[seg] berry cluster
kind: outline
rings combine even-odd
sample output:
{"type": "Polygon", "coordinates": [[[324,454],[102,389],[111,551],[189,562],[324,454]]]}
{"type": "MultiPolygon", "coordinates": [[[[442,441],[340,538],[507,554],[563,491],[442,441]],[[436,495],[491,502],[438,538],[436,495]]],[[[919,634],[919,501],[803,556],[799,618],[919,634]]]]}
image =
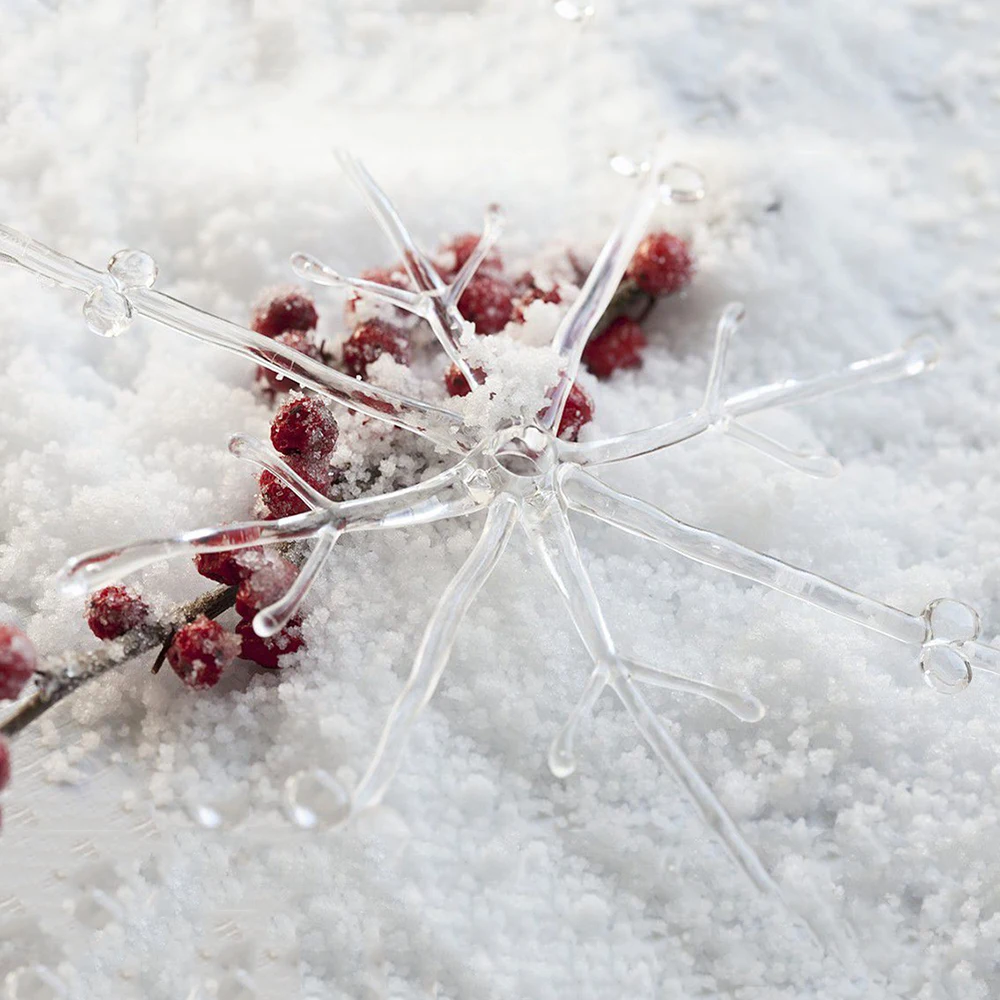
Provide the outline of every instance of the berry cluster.
{"type": "MultiPolygon", "coordinates": [[[[684,289],[691,282],[694,272],[694,263],[687,245],[682,239],[664,231],[657,231],[646,236],[636,249],[624,280],[650,299],[672,295],[684,289]]],[[[590,372],[600,379],[608,379],[616,370],[641,367],[642,354],[647,342],[639,323],[624,314],[614,319],[606,328],[591,339],[583,352],[583,361],[590,372]]]]}
{"type": "MultiPolygon", "coordinates": [[[[255,614],[282,596],[296,576],[298,567],[284,556],[253,546],[233,551],[199,554],[194,561],[201,576],[236,589],[235,608],[240,620],[233,633],[203,614],[173,632],[165,657],[179,678],[194,689],[212,688],[237,656],[269,669],[278,668],[280,657],[303,647],[299,617],[269,639],[256,635],[252,624],[255,614]]],[[[299,391],[295,382],[260,367],[256,378],[270,399],[280,401],[269,432],[273,447],[304,480],[323,495],[335,500],[343,472],[330,461],[338,443],[338,423],[324,403],[299,391]]],[[[561,304],[565,293],[556,282],[541,283],[530,271],[513,278],[505,273],[502,254],[493,248],[458,301],[459,310],[481,336],[498,334],[510,324],[523,325],[531,303],[561,304]]],[[[363,379],[378,358],[386,353],[402,366],[412,364],[414,317],[396,308],[367,302],[361,293],[353,293],[345,305],[345,319],[351,332],[341,349],[340,366],[346,373],[363,379]]],[[[252,309],[251,326],[258,333],[320,360],[324,355],[315,335],[319,318],[315,303],[305,291],[292,287],[267,292],[252,309]]],[[[667,232],[654,232],[645,238],[635,253],[623,285],[650,298],[677,293],[691,281],[694,266],[686,243],[667,232]]],[[[591,373],[604,380],[618,370],[640,367],[646,339],[638,321],[619,314],[587,345],[582,359],[591,373]]],[[[116,640],[149,622],[150,609],[138,595],[122,586],[109,586],[93,594],[87,605],[87,621],[94,635],[103,640],[116,640]]],[[[22,633],[0,625],[0,697],[14,698],[34,671],[34,652],[22,633]]],[[[308,508],[303,499],[266,469],[259,476],[259,502],[266,518],[275,519],[300,514],[308,508]]],[[[565,439],[576,440],[582,427],[594,418],[594,401],[575,383],[568,396],[558,433],[565,439]]],[[[445,282],[452,281],[478,244],[478,235],[464,233],[442,246],[435,257],[435,266],[445,282]]],[[[410,280],[401,264],[363,273],[367,280],[400,288],[411,288],[410,280]]],[[[465,397],[473,388],[453,364],[444,373],[444,387],[451,397],[465,397]]],[[[5,749],[0,745],[0,784],[2,788],[5,749]]],[[[487,372],[477,367],[475,377],[485,382],[487,372]]]]}

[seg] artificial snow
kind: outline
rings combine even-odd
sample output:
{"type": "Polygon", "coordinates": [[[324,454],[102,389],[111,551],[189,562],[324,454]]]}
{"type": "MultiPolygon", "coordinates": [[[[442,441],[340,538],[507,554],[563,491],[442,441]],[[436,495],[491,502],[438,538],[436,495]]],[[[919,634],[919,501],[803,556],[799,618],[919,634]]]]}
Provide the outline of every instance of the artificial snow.
{"type": "MultiPolygon", "coordinates": [[[[711,704],[666,693],[654,704],[801,909],[853,924],[874,985],[857,985],[738,878],[610,697],[584,726],[577,773],[563,783],[547,773],[544,755],[590,669],[569,621],[517,538],[461,629],[449,669],[384,804],[340,833],[296,829],[285,816],[285,780],[319,768],[351,788],[364,768],[433,603],[475,540],[479,524],[461,520],[405,532],[345,538],[310,600],[303,651],[281,675],[238,667],[211,693],[188,692],[168,670],[150,678],[142,658],[78,693],[16,739],[0,844],[0,975],[57,976],[74,997],[157,998],[264,997],[778,999],[876,996],[984,1000],[1000,992],[1000,868],[995,847],[1000,811],[1000,683],[985,675],[952,699],[923,686],[913,652],[786,598],[582,522],[576,526],[610,625],[628,655],[756,693],[769,708],[761,724],[740,724],[711,704]]],[[[702,205],[664,211],[660,222],[692,239],[700,271],[688,295],[656,308],[644,368],[584,384],[597,403],[592,437],[647,426],[695,404],[705,382],[713,320],[726,300],[746,301],[749,319],[732,350],[733,389],[828,370],[931,331],[945,353],[939,369],[913,380],[755,418],[755,427],[807,448],[826,444],[845,464],[837,481],[804,480],[719,437],[609,469],[609,481],[672,512],[913,611],[944,594],[977,606],[989,641],[1000,631],[1000,375],[996,156],[985,129],[1000,82],[989,6],[935,4],[601,3],[592,22],[570,25],[542,2],[402,2],[397,10],[275,2],[47,5],[15,1],[1,11],[0,219],[96,266],[123,246],[142,247],[159,263],[159,289],[241,321],[262,287],[289,280],[288,253],[306,249],[349,273],[390,262],[390,253],[329,151],[336,142],[362,155],[420,237],[474,229],[486,203],[499,200],[509,217],[506,259],[532,261],[554,241],[586,257],[601,241],[632,188],[606,168],[608,152],[644,155],[663,129],[708,181],[702,205]]],[[[72,553],[247,514],[254,475],[225,451],[230,431],[266,435],[269,412],[252,390],[253,368],[143,321],[113,343],[87,332],[77,299],[0,267],[0,600],[46,653],[91,646],[80,603],[61,597],[51,576],[72,553]]],[[[338,412],[348,492],[391,489],[438,467],[442,457],[409,436],[338,412]]],[[[154,566],[138,580],[155,609],[205,589],[191,566],[154,566]]],[[[526,340],[482,344],[528,373],[548,306],[532,305],[526,340]]],[[[342,299],[321,293],[319,336],[334,346],[342,336],[342,299]]],[[[421,377],[385,359],[372,367],[387,385],[421,377]]],[[[495,406],[480,389],[463,406],[495,406]]]]}

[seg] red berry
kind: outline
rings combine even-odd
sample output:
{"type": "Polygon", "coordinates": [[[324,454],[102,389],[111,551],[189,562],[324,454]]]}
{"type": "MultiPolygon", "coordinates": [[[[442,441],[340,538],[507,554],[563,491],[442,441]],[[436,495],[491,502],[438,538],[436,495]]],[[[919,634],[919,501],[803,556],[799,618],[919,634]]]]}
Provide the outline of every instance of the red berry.
{"type": "Polygon", "coordinates": [[[269,471],[265,470],[260,473],[258,480],[261,499],[268,512],[268,519],[275,519],[292,516],[303,513],[309,509],[308,505],[291,489],[269,471]]]}
{"type": "Polygon", "coordinates": [[[242,642],[240,656],[263,667],[274,669],[279,667],[279,657],[296,651],[303,646],[303,639],[297,634],[297,627],[295,623],[273,636],[263,639],[253,631],[252,622],[246,619],[237,625],[236,631],[242,642]]]}
{"type": "Polygon", "coordinates": [[[296,288],[273,289],[263,295],[253,307],[251,322],[252,329],[258,333],[270,338],[274,338],[290,330],[307,331],[317,327],[318,315],[313,300],[301,289],[296,288]]]}
{"type": "Polygon", "coordinates": [[[642,366],[642,351],[648,343],[640,326],[636,321],[624,316],[617,318],[601,333],[586,345],[582,357],[584,363],[590,372],[600,378],[607,378],[617,369],[634,368],[642,366]]]}
{"type": "Polygon", "coordinates": [[[306,396],[297,396],[286,401],[277,412],[272,422],[270,434],[272,443],[276,450],[284,455],[307,454],[318,456],[327,456],[335,449],[338,435],[338,424],[333,415],[325,405],[315,398],[306,396]]]}
{"type": "Polygon", "coordinates": [[[559,304],[563,299],[558,285],[553,284],[551,288],[544,290],[537,285],[531,272],[525,272],[517,281],[515,285],[518,296],[514,304],[514,318],[516,322],[523,323],[525,309],[532,303],[539,300],[552,304],[559,304]]]}
{"type": "MultiPolygon", "coordinates": [[[[260,473],[258,481],[261,499],[268,512],[268,520],[291,516],[305,512],[309,507],[291,488],[287,486],[271,472],[265,470],[260,473]]],[[[332,496],[334,484],[340,476],[340,471],[331,467],[325,458],[316,458],[309,456],[288,456],[288,464],[317,491],[328,497],[332,496]]]]}
{"type": "MultiPolygon", "coordinates": [[[[451,397],[463,397],[469,394],[472,390],[467,379],[454,363],[446,370],[444,378],[446,389],[451,397]]],[[[477,367],[473,369],[473,373],[481,379],[485,379],[486,375],[485,370],[477,367]]]]}
{"type": "Polygon", "coordinates": [[[646,236],[635,251],[627,273],[642,291],[654,296],[675,294],[691,282],[694,271],[694,264],[687,245],[682,239],[664,231],[659,231],[646,236]]]}
{"type": "Polygon", "coordinates": [[[9,744],[5,738],[0,735],[0,790],[3,790],[9,783],[11,775],[10,750],[9,744]]]}
{"type": "Polygon", "coordinates": [[[462,316],[475,324],[477,334],[484,335],[494,334],[502,330],[513,317],[514,311],[514,288],[504,279],[491,273],[480,273],[475,276],[459,299],[458,307],[462,316]]]}
{"type": "Polygon", "coordinates": [[[559,426],[558,437],[570,441],[576,441],[581,428],[592,420],[594,411],[594,404],[590,397],[578,384],[574,383],[568,395],[559,426]]]}
{"type": "Polygon", "coordinates": [[[220,624],[204,615],[200,616],[177,630],[167,653],[167,659],[176,674],[187,686],[197,689],[210,688],[218,682],[224,669],[237,657],[240,645],[236,636],[225,631],[220,624]]]}
{"type": "Polygon", "coordinates": [[[33,644],[21,630],[11,625],[0,624],[0,700],[12,700],[16,698],[35,671],[37,663],[37,655],[33,644]]]}
{"type": "MultiPolygon", "coordinates": [[[[235,586],[251,572],[251,563],[264,553],[260,546],[250,546],[236,550],[216,552],[203,552],[195,556],[194,561],[197,571],[204,577],[229,586],[235,586]]],[[[259,536],[259,529],[245,529],[241,532],[235,531],[226,533],[225,537],[234,542],[256,540],[259,536]]]]}
{"type": "Polygon", "coordinates": [[[148,618],[149,608],[141,598],[123,586],[112,585],[95,592],[89,599],[87,607],[87,622],[93,634],[98,638],[104,640],[111,640],[119,638],[143,623],[148,618]]]}
{"type": "Polygon", "coordinates": [[[378,319],[372,319],[358,326],[343,346],[343,368],[349,375],[366,377],[368,366],[384,353],[389,353],[399,364],[410,365],[411,353],[407,332],[396,326],[378,319]]]}
{"type": "Polygon", "coordinates": [[[262,608],[272,604],[286,593],[298,575],[298,567],[283,557],[271,555],[245,579],[241,582],[237,592],[235,604],[237,613],[244,619],[251,619],[262,608]]]}
{"type": "MultiPolygon", "coordinates": [[[[473,233],[468,233],[457,236],[438,250],[438,272],[447,280],[452,279],[464,265],[479,243],[480,235],[473,233]]],[[[491,271],[500,272],[503,266],[502,258],[498,249],[493,246],[478,268],[477,274],[491,271]]]]}
{"type": "MultiPolygon", "coordinates": [[[[310,340],[305,332],[297,330],[290,330],[280,334],[273,339],[303,354],[316,361],[322,361],[322,355],[319,347],[310,340]]],[[[293,376],[285,375],[280,375],[268,368],[258,367],[258,378],[264,380],[271,390],[276,393],[285,392],[299,387],[293,376]]]]}

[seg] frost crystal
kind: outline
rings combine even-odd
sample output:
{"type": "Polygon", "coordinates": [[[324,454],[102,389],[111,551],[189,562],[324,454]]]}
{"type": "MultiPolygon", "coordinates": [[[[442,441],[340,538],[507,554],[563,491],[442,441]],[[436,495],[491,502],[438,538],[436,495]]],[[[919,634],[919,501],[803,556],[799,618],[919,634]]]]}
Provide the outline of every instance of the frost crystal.
{"type": "MultiPolygon", "coordinates": [[[[656,452],[709,431],[721,432],[792,468],[818,477],[835,474],[839,465],[830,455],[800,454],[740,422],[748,414],[924,372],[936,361],[936,346],[928,337],[822,377],[784,380],[730,396],[725,393],[727,351],[744,315],[739,304],[726,306],[717,324],[713,359],[703,401],[697,409],[668,422],[609,439],[583,443],[562,442],[555,435],[588,338],[610,301],[655,208],[661,201],[688,202],[701,197],[700,180],[691,168],[662,161],[636,164],[617,156],[612,165],[639,187],[555,333],[551,352],[537,374],[552,372],[540,413],[535,395],[511,385],[507,397],[536,400],[518,418],[470,416],[344,375],[297,351],[151,289],[157,268],[147,254],[121,250],[104,273],[80,264],[10,229],[0,226],[0,257],[84,294],[86,321],[101,335],[117,335],[139,314],[245,357],[339,403],[422,436],[455,456],[454,464],[434,477],[391,493],[342,502],[328,500],[260,442],[240,434],[232,437],[231,451],[271,471],[310,507],[297,516],[204,529],[83,555],[64,569],[67,587],[95,589],[161,559],[312,538],[316,544],[287,592],[257,613],[252,626],[261,637],[276,634],[292,619],[342,534],[410,526],[486,512],[482,535],[431,614],[404,689],[392,709],[371,762],[352,795],[332,795],[336,822],[380,802],[406,750],[410,730],[438,685],[463,616],[501,557],[516,524],[524,530],[567,608],[593,663],[591,677],[548,754],[551,771],[560,778],[573,773],[576,730],[606,687],[614,692],[659,760],[675,776],[736,864],[762,892],[780,895],[777,885],[722,805],[648,704],[641,689],[656,686],[709,698],[743,720],[756,721],[764,712],[756,699],[625,658],[616,646],[576,544],[567,513],[582,513],[701,562],[785,593],[915,648],[926,681],[940,691],[958,691],[971,683],[973,668],[1000,673],[1000,651],[979,641],[980,619],[974,610],[953,599],[936,599],[920,614],[911,614],[706,530],[685,523],[645,501],[620,493],[592,474],[596,467],[656,452]]],[[[480,242],[449,285],[415,243],[389,200],[358,160],[343,153],[339,159],[405,264],[413,290],[344,277],[313,257],[296,253],[291,263],[298,275],[322,284],[343,286],[426,320],[451,361],[472,385],[482,384],[483,349],[457,310],[458,300],[498,237],[502,222],[498,209],[489,210],[480,242]]]]}

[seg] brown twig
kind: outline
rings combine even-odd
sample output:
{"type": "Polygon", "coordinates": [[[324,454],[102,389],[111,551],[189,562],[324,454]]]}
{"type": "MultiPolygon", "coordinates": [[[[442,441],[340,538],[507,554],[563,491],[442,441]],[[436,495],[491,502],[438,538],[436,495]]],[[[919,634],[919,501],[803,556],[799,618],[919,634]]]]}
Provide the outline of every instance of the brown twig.
{"type": "Polygon", "coordinates": [[[35,673],[37,689],[0,727],[0,735],[9,737],[15,735],[54,705],[89,681],[157,646],[161,647],[159,659],[161,663],[177,628],[201,615],[215,619],[235,603],[236,587],[220,587],[176,608],[165,620],[144,625],[133,630],[121,639],[90,652],[71,652],[46,660],[35,673]]]}

